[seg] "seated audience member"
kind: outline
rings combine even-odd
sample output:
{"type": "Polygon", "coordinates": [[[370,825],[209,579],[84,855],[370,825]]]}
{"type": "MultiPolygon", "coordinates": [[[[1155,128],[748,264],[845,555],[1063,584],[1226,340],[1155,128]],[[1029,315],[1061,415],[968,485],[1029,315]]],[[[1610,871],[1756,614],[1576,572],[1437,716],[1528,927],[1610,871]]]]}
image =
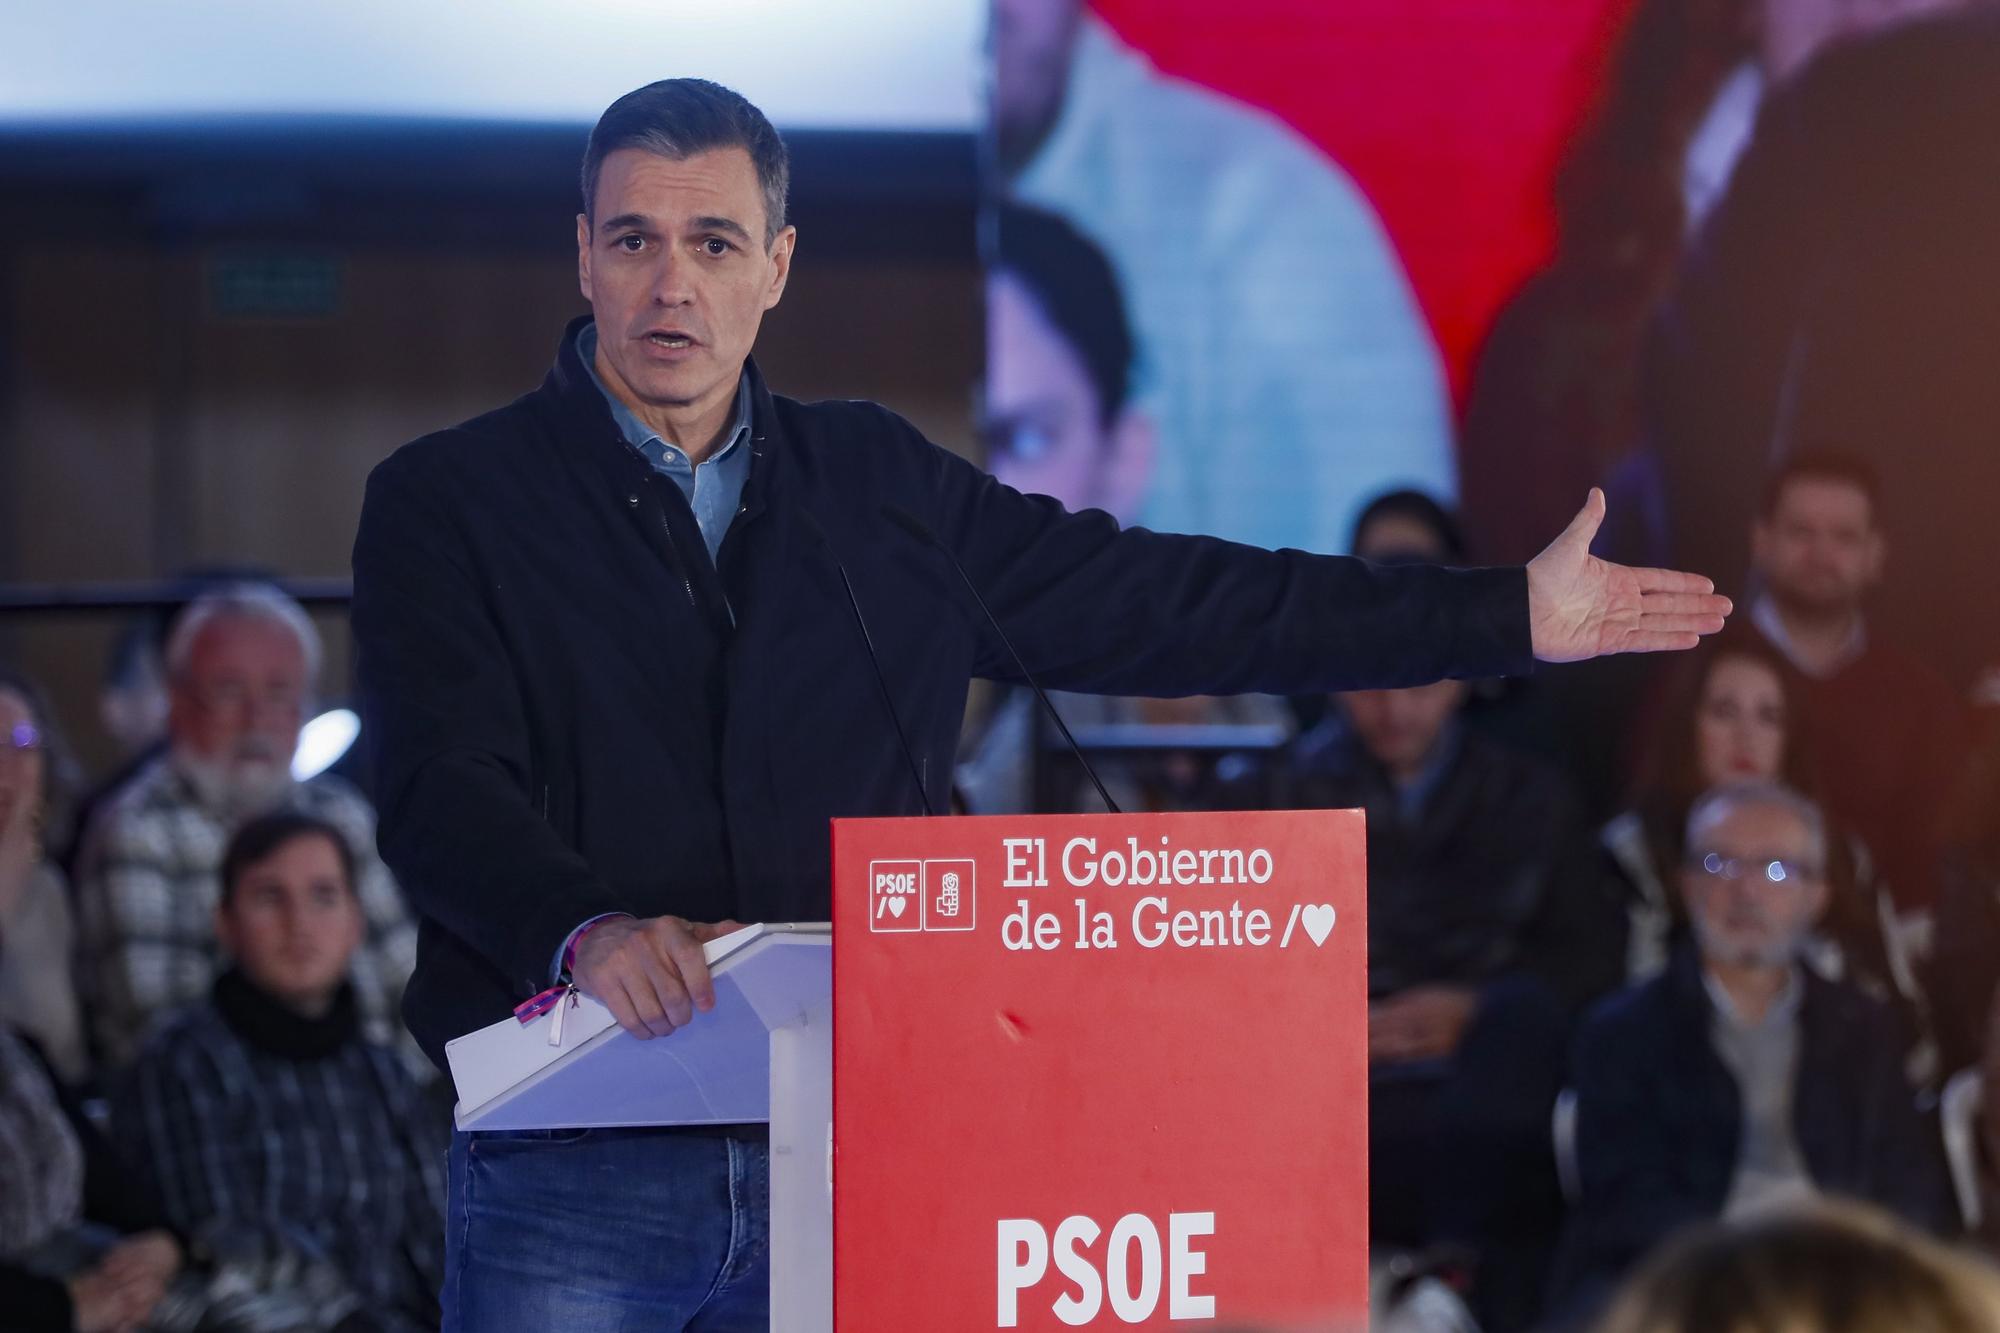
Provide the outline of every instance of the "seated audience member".
{"type": "MultiPolygon", "coordinates": [[[[1417,490],[1395,490],[1376,497],[1365,506],[1356,520],[1348,549],[1351,555],[1377,563],[1417,562],[1459,567],[1476,564],[1457,515],[1431,496],[1417,490]]],[[[1524,678],[1469,681],[1470,699],[1464,717],[1470,726],[1518,753],[1532,754],[1559,765],[1567,759],[1556,710],[1544,679],[1524,678]]],[[[1324,715],[1294,702],[1313,723],[1324,715]]]]}
{"type": "Polygon", "coordinates": [[[2000,1333],[2000,1277],[1974,1257],[1947,1247],[1878,1211],[1858,1204],[1822,1202],[1749,1220],[1714,1224],[1694,1230],[1663,1248],[1625,1287],[1594,1333],[2000,1333]]]}
{"type": "Polygon", "coordinates": [[[166,1210],[146,1179],[115,1151],[29,1041],[0,1025],[0,1328],[10,1333],[114,1333],[141,1328],[158,1333],[366,1333],[384,1326],[356,1312],[346,1286],[323,1260],[294,1254],[262,1254],[239,1241],[221,1248],[195,1245],[170,1225],[166,1210]]]}
{"type": "Polygon", "coordinates": [[[1371,1228],[1379,1246],[1466,1245],[1483,1253],[1474,1302],[1487,1328],[1515,1327],[1532,1315],[1559,1212],[1549,1134],[1551,1110],[1564,1079],[1569,1012],[1618,980],[1622,924],[1575,801],[1558,773],[1487,739],[1461,721],[1468,686],[1450,681],[1409,689],[1340,695],[1336,714],[1299,741],[1294,783],[1304,807],[1363,807],[1367,820],[1371,1094],[1371,1228]]]}
{"type": "MultiPolygon", "coordinates": [[[[1780,782],[1805,795],[1817,793],[1820,783],[1802,707],[1803,682],[1787,661],[1756,633],[1736,629],[1713,638],[1679,667],[1680,678],[1659,721],[1648,778],[1631,809],[1615,817],[1603,830],[1602,842],[1627,887],[1627,980],[1638,984],[1664,971],[1672,948],[1687,935],[1687,911],[1679,892],[1686,815],[1701,792],[1741,782],[1780,782]]],[[[1874,996],[1894,1003],[1915,1039],[1927,1031],[1927,1004],[1895,924],[1895,909],[1876,877],[1867,846],[1829,821],[1828,905],[1807,943],[1806,961],[1825,977],[1854,981],[1874,996]]]]}
{"type": "Polygon", "coordinates": [[[94,1045],[105,1063],[122,1066],[161,1017],[205,995],[220,961],[212,923],[218,895],[217,871],[229,833],[245,818],[280,807],[309,811],[337,825],[362,859],[358,887],[368,924],[368,942],[354,955],[355,980],[364,1018],[377,1037],[401,1031],[395,1017],[402,987],[414,965],[414,925],[393,881],[374,853],[374,814],[358,791],[332,775],[294,783],[290,763],[319,668],[320,642],[308,619],[293,600],[264,585],[234,585],[203,595],[180,616],[169,639],[170,747],[104,803],[86,832],[79,856],[77,904],[82,945],[79,982],[94,1045]]]}
{"type": "Polygon", "coordinates": [[[88,1073],[85,1043],[72,974],[73,930],[67,885],[48,857],[43,835],[46,826],[54,742],[49,713],[38,693],[26,679],[0,669],[0,1024],[14,1027],[33,1039],[65,1085],[78,1086],[88,1073]]]}
{"type": "Polygon", "coordinates": [[[14,1032],[0,1026],[0,1325],[12,1333],[103,1333],[138,1328],[154,1311],[184,1268],[184,1247],[166,1227],[164,1213],[70,1099],[59,1091],[51,1070],[33,1047],[14,1032]]]}
{"type": "Polygon", "coordinates": [[[1684,1225],[1717,1217],[1734,1218],[1822,1192],[1849,1195],[1886,1206],[1913,1223],[1942,1228],[1953,1218],[1936,1135],[1919,1114],[1902,1072],[1903,1043],[1892,1013],[1848,984],[1824,980],[1798,963],[1808,932],[1826,903],[1826,836],[1819,808],[1790,789],[1770,783],[1750,783],[1713,790],[1698,800],[1688,818],[1681,891],[1690,915],[1694,948],[1679,951],[1663,975],[1605,1001],[1584,1025],[1574,1062],[1580,1199],[1571,1219],[1560,1289],[1586,1309],[1657,1243],[1684,1225]]]}
{"type": "Polygon", "coordinates": [[[1873,469],[1859,458],[1828,450],[1801,450],[1783,463],[1770,481],[1752,533],[1752,561],[1763,591],[1749,604],[1749,621],[1805,676],[1804,711],[1820,758],[1829,812],[1874,850],[1881,879],[1911,922],[1912,953],[1925,953],[1923,924],[1936,901],[1942,818],[1965,757],[1968,711],[1937,671],[1871,629],[1863,605],[1882,577],[1888,539],[1878,526],[1882,485],[1873,469]]]}
{"type": "MultiPolygon", "coordinates": [[[[1627,750],[1628,723],[1653,668],[1634,660],[1604,659],[1546,667],[1533,677],[1474,681],[1465,720],[1473,729],[1520,754],[1537,756],[1563,771],[1592,823],[1608,815],[1613,807],[1605,794],[1619,791],[1630,765],[1627,750]]],[[[1418,561],[1459,567],[1481,563],[1466,541],[1458,516],[1421,491],[1389,491],[1366,505],[1356,523],[1350,550],[1353,555],[1376,562],[1418,561]]]]}
{"type": "Polygon", "coordinates": [[[1603,951],[1622,935],[1616,904],[1606,892],[1572,794],[1558,772],[1488,741],[1462,724],[1468,685],[1446,681],[1408,689],[1354,692],[1337,696],[1334,714],[1295,744],[1295,761],[1302,805],[1313,808],[1364,807],[1369,819],[1371,989],[1379,1000],[1410,988],[1453,987],[1471,994],[1493,978],[1517,972],[1537,976],[1551,993],[1572,1006],[1586,1001],[1619,980],[1618,960],[1603,951]]]}
{"type": "Polygon", "coordinates": [[[348,964],[365,931],[351,851],[341,830],[314,815],[282,810],[253,820],[236,835],[225,856],[214,927],[234,965],[214,980],[208,999],[177,1016],[147,1044],[114,1104],[114,1125],[153,1181],[178,1227],[217,1251],[324,1261],[339,1275],[348,1301],[329,1306],[329,1315],[354,1311],[383,1329],[436,1328],[442,1274],[444,1125],[393,1048],[364,1036],[348,964]]]}
{"type": "MultiPolygon", "coordinates": [[[[987,284],[988,370],[981,400],[988,467],[997,478],[1020,491],[1052,497],[1072,510],[1099,509],[1126,524],[1138,514],[1151,481],[1157,433],[1155,424],[1134,400],[1134,341],[1117,275],[1104,252],[1059,216],[1010,202],[995,209],[987,284]]],[[[1037,758],[1056,738],[1030,689],[1011,687],[997,690],[955,776],[970,812],[982,814],[1100,808],[1098,798],[1068,757],[1037,775],[1037,758]]],[[[1105,726],[1287,725],[1290,721],[1281,701],[1264,696],[1147,700],[1057,692],[1052,699],[1074,732],[1105,726]]],[[[1122,755],[1095,762],[1114,799],[1127,810],[1202,808],[1212,803],[1209,769],[1183,752],[1136,758],[1136,745],[1122,755]]]]}

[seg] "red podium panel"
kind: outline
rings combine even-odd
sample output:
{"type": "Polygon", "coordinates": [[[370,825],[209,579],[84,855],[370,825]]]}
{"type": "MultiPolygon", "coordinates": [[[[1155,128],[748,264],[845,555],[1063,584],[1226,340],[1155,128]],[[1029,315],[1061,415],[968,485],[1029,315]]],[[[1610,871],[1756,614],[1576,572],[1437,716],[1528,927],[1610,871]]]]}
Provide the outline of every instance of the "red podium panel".
{"type": "Polygon", "coordinates": [[[1270,1322],[1323,1324],[1366,1316],[1367,1120],[1364,825],[1358,811],[847,820],[834,825],[835,1326],[846,1333],[1270,1322]]]}

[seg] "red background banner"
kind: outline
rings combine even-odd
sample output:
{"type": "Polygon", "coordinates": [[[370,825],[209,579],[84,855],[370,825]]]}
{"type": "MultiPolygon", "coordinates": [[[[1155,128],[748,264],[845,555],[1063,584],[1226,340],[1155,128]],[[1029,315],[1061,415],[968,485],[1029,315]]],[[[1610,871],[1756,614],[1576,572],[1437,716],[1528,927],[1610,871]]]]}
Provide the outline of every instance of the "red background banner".
{"type": "Polygon", "coordinates": [[[1499,308],[1551,252],[1554,221],[1549,191],[1553,170],[1589,108],[1631,0],[1234,0],[1096,0],[1094,8],[1126,41],[1149,55],[1161,69],[1276,114],[1338,162],[1367,193],[1395,243],[1444,356],[1455,394],[1462,403],[1475,354],[1499,308]]]}

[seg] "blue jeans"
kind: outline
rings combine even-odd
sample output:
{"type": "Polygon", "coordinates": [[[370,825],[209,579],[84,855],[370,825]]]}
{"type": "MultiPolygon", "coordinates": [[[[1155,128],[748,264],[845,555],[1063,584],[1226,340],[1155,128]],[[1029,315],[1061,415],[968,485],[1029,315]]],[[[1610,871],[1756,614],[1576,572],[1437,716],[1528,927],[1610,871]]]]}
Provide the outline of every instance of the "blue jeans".
{"type": "Polygon", "coordinates": [[[454,1132],[450,1151],[443,1333],[751,1333],[766,1333],[769,1322],[769,1147],[757,1139],[656,1129],[454,1132]]]}

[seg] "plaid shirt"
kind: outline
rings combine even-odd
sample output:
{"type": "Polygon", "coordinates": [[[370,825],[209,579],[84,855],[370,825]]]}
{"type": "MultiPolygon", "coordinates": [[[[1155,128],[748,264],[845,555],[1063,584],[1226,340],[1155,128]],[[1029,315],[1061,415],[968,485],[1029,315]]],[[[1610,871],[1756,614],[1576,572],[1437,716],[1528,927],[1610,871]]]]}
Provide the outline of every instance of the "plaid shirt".
{"type": "Polygon", "coordinates": [[[133,1162],[142,1163],[175,1225],[216,1255],[249,1271],[332,1270],[345,1284],[344,1296],[394,1330],[434,1327],[443,1271],[446,1114],[429,1101],[394,1049],[351,1034],[328,1053],[283,1054],[241,1032],[215,998],[180,1014],[154,1035],[116,1091],[112,1129],[133,1162]]]}
{"type": "MultiPolygon", "coordinates": [[[[213,924],[221,863],[233,827],[204,807],[186,779],[165,755],[140,771],[93,819],[80,850],[76,888],[80,961],[77,980],[95,1049],[113,1068],[129,1063],[147,1036],[170,1012],[204,998],[223,961],[213,924]]],[[[340,828],[357,858],[357,890],[367,923],[367,937],[351,966],[366,1033],[376,1041],[396,1040],[409,1048],[413,1068],[427,1068],[397,1019],[401,993],[415,963],[416,927],[399,890],[376,852],[374,812],[360,792],[336,777],[322,776],[294,787],[291,804],[340,828]]]]}

